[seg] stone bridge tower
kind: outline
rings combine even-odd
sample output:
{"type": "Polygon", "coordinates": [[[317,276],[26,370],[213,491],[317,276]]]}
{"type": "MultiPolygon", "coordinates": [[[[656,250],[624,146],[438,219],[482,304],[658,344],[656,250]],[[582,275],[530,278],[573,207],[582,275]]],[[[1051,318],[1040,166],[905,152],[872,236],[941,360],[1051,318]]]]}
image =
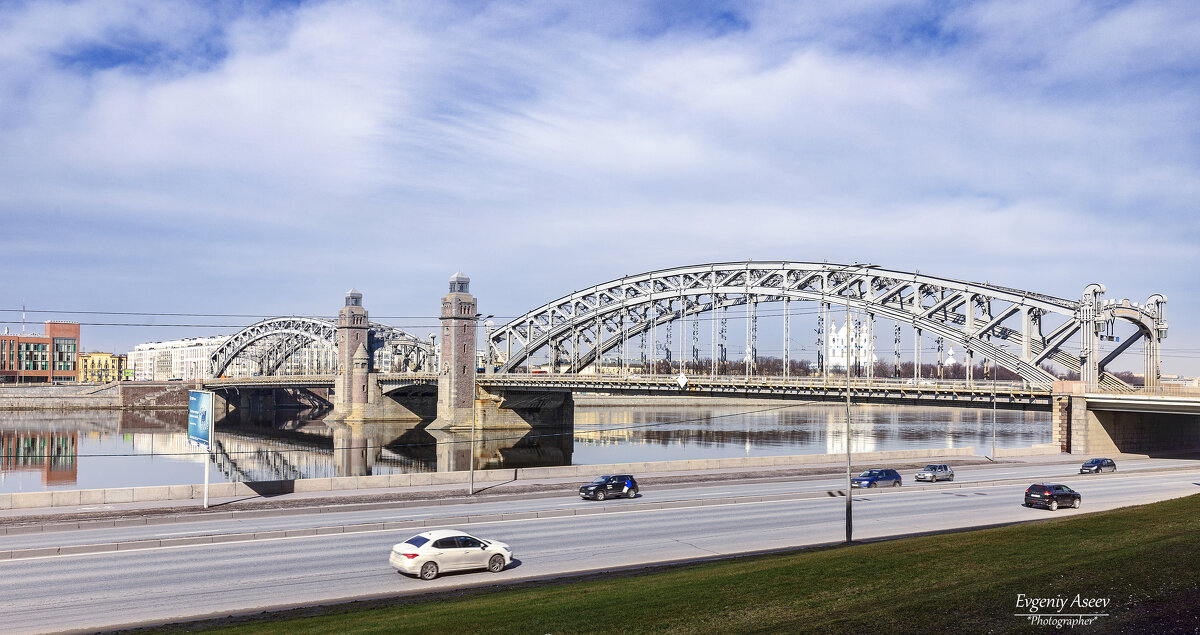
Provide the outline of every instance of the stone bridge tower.
{"type": "Polygon", "coordinates": [[[346,295],[344,307],[339,311],[337,333],[338,357],[338,375],[336,385],[337,401],[346,407],[352,409],[354,405],[362,405],[368,403],[367,380],[370,369],[370,358],[368,338],[369,325],[367,312],[362,305],[362,293],[352,288],[346,295]]]}
{"type": "Polygon", "coordinates": [[[437,419],[430,427],[439,428],[471,428],[475,395],[477,304],[469,289],[470,279],[460,271],[449,279],[449,292],[442,300],[440,316],[441,326],[441,342],[438,386],[437,419]]]}

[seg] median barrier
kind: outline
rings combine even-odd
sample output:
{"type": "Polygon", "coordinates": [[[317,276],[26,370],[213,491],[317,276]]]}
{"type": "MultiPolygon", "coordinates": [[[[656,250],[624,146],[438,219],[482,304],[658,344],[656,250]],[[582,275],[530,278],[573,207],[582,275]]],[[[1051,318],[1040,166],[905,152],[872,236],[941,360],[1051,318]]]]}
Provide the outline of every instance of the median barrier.
{"type": "MultiPolygon", "coordinates": [[[[217,484],[209,484],[209,496],[214,498],[219,497],[231,497],[238,494],[234,486],[238,484],[230,483],[221,483],[217,484]]],[[[254,493],[247,489],[246,494],[251,494],[254,493]]],[[[201,496],[203,496],[203,485],[201,488],[201,496]]]]}
{"type": "Polygon", "coordinates": [[[390,481],[390,475],[376,475],[372,476],[360,477],[360,488],[371,489],[379,489],[388,488],[390,481]]]}
{"type": "Polygon", "coordinates": [[[1056,443],[1036,444],[1030,448],[997,448],[994,458],[1039,455],[1052,455],[1061,453],[1060,445],[1056,443]]]}
{"type": "Polygon", "coordinates": [[[169,500],[170,486],[150,486],[148,487],[140,487],[133,489],[132,493],[134,502],[162,501],[169,500]]]}
{"type": "Polygon", "coordinates": [[[330,491],[333,489],[332,478],[314,478],[312,479],[298,479],[293,482],[293,492],[317,492],[330,491]]]}
{"type": "Polygon", "coordinates": [[[11,500],[12,508],[16,509],[23,508],[34,508],[49,507],[53,505],[52,492],[25,492],[11,494],[11,500]]]}
{"type": "Polygon", "coordinates": [[[81,490],[73,491],[55,491],[51,492],[52,506],[72,506],[81,504],[81,490]]]}

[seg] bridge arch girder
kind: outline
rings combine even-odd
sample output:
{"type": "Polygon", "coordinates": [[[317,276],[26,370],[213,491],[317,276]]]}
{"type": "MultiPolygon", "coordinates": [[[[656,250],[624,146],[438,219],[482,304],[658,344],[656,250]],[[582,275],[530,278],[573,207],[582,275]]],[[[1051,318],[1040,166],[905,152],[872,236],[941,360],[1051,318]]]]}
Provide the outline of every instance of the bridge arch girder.
{"type": "MultiPolygon", "coordinates": [[[[1080,302],[1012,288],[878,268],[870,265],[774,261],[751,261],[681,267],[625,277],[584,289],[546,304],[487,334],[489,356],[506,355],[501,372],[511,371],[546,346],[556,350],[576,338],[589,342],[591,348],[582,354],[576,347],[572,370],[580,370],[616,346],[655,327],[718,308],[791,299],[843,306],[849,297],[850,307],[937,335],[999,363],[1030,382],[1044,384],[1053,378],[1037,364],[1048,359],[1070,366],[1073,359],[1078,370],[1078,357],[1061,348],[1079,327],[1080,302]],[[1047,337],[1041,334],[1042,317],[1055,314],[1063,323],[1047,337]],[[991,343],[991,337],[1022,347],[1019,355],[991,343]],[[1004,323],[1019,316],[1024,324],[1017,330],[1004,323]]],[[[1145,323],[1148,311],[1104,313],[1112,318],[1145,323]]],[[[1161,298],[1155,309],[1159,315],[1165,298],[1161,298]]]]}
{"type": "MultiPolygon", "coordinates": [[[[333,320],[308,317],[280,317],[266,319],[244,328],[232,336],[209,356],[210,377],[220,377],[237,357],[256,344],[269,340],[271,345],[257,361],[263,374],[272,375],[297,351],[315,342],[324,342],[337,347],[337,323],[333,320]]],[[[391,345],[403,353],[409,354],[414,360],[412,370],[426,370],[433,357],[431,344],[394,327],[376,322],[370,322],[368,336],[369,354],[373,355],[381,347],[391,345]]]]}
{"type": "MultiPolygon", "coordinates": [[[[916,316],[888,305],[875,304],[856,298],[850,298],[851,311],[864,312],[893,319],[919,328],[924,332],[942,337],[954,344],[998,362],[1032,383],[1044,384],[1054,379],[1047,372],[982,339],[971,337],[941,322],[916,316]]],[[[765,288],[738,289],[738,293],[747,293],[743,297],[726,299],[713,303],[695,303],[683,311],[660,315],[654,323],[655,327],[705,313],[715,308],[743,306],[748,302],[769,303],[780,302],[786,299],[827,303],[836,307],[846,305],[845,296],[829,296],[800,292],[781,292],[777,289],[765,288]]],[[[577,372],[591,364],[597,355],[603,355],[619,345],[623,337],[636,336],[648,330],[652,326],[647,319],[632,331],[627,330],[624,336],[618,333],[609,337],[598,347],[594,347],[580,357],[578,363],[572,365],[571,371],[577,372]]],[[[573,328],[565,326],[559,329],[558,333],[575,333],[573,328]]],[[[553,341],[554,333],[550,333],[544,338],[546,342],[553,341]]]]}
{"type": "Polygon", "coordinates": [[[336,343],[337,324],[330,320],[306,317],[279,317],[266,319],[246,327],[236,333],[210,355],[209,364],[210,377],[220,377],[234,360],[250,346],[265,339],[282,336],[286,339],[285,347],[292,347],[286,355],[274,355],[273,366],[270,372],[274,372],[290,355],[300,348],[314,341],[326,341],[336,343]]]}

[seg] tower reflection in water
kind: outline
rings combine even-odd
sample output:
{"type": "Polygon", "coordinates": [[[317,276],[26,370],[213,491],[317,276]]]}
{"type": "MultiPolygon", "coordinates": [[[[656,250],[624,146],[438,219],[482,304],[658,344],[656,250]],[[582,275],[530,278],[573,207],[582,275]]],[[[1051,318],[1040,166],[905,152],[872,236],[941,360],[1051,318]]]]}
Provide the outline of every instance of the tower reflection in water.
{"type": "Polygon", "coordinates": [[[217,421],[214,450],[219,449],[222,472],[230,481],[277,480],[339,476],[356,476],[469,470],[473,459],[474,469],[507,469],[571,464],[573,439],[570,428],[552,425],[522,430],[476,431],[473,449],[469,432],[427,429],[430,421],[338,422],[300,418],[281,421],[264,418],[246,421],[234,419],[217,421]]]}

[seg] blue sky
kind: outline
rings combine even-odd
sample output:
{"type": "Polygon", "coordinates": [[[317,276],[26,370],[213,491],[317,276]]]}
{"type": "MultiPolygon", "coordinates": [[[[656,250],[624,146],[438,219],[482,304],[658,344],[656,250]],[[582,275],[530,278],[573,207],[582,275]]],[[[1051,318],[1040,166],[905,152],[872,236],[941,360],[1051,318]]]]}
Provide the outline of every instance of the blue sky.
{"type": "MultiPolygon", "coordinates": [[[[466,271],[484,312],[513,316],[574,290],[628,274],[685,264],[748,259],[857,261],[1075,298],[1089,282],[1105,282],[1111,297],[1141,301],[1155,292],[1169,297],[1164,371],[1200,374],[1200,214],[1200,6],[1193,2],[905,2],[784,3],[362,2],[0,2],[0,251],[0,309],[273,315],[334,313],[348,288],[359,288],[371,313],[411,327],[429,322],[450,273],[466,271]]],[[[226,330],[84,326],[85,348],[118,351],[146,341],[226,330]]],[[[33,313],[29,320],[74,319],[84,322],[177,323],[180,318],[33,313]]]]}

